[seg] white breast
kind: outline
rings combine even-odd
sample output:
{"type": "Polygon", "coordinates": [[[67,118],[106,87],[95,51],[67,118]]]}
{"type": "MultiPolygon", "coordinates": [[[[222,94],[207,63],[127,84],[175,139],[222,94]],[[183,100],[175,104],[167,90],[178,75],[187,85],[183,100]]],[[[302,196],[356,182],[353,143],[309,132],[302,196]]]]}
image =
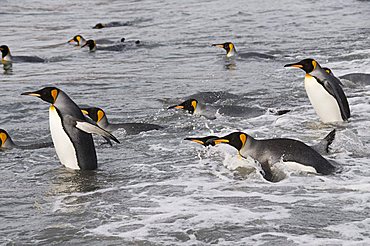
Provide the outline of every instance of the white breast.
{"type": "Polygon", "coordinates": [[[307,166],[296,162],[283,162],[284,167],[288,169],[290,171],[300,172],[311,173],[317,173],[316,169],[311,166],[307,166]]]}
{"type": "Polygon", "coordinates": [[[72,169],[79,169],[77,157],[75,149],[70,139],[64,130],[62,124],[61,119],[58,114],[54,106],[50,106],[49,113],[49,118],[50,128],[51,134],[55,149],[61,163],[65,166],[72,169]]]}
{"type": "Polygon", "coordinates": [[[305,80],[305,88],[310,101],[313,106],[315,111],[320,118],[322,122],[327,123],[334,122],[343,121],[338,104],[335,98],[326,91],[324,87],[317,82],[315,78],[309,75],[306,75],[305,80]]]}

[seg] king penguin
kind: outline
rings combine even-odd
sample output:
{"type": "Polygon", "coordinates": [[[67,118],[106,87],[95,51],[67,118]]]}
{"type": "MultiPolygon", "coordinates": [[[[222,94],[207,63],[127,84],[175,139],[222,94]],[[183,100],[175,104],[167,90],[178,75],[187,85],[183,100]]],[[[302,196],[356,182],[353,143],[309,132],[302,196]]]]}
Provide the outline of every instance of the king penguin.
{"type": "Polygon", "coordinates": [[[37,149],[51,147],[53,144],[51,142],[39,143],[34,143],[26,145],[21,145],[15,144],[10,136],[4,129],[0,129],[0,149],[11,149],[15,148],[20,149],[37,149]]]}
{"type": "Polygon", "coordinates": [[[303,69],[306,73],[304,83],[306,91],[310,101],[321,120],[324,123],[340,122],[348,120],[350,117],[350,110],[348,102],[341,85],[335,77],[320,66],[318,62],[313,59],[304,59],[299,62],[291,64],[287,64],[283,67],[293,67],[303,69]]]}
{"type": "MultiPolygon", "coordinates": [[[[259,162],[264,172],[263,177],[269,181],[274,181],[271,169],[272,165],[281,161],[307,171],[327,175],[332,174],[336,169],[332,164],[312,148],[300,141],[287,138],[282,138],[259,140],[255,139],[243,132],[234,132],[222,137],[216,138],[212,136],[206,140],[206,145],[216,145],[221,143],[225,143],[230,145],[237,149],[240,155],[246,159],[248,155],[259,162]]],[[[186,140],[190,140],[204,145],[202,141],[197,141],[200,139],[202,140],[207,138],[186,138],[186,140]]]]}
{"type": "Polygon", "coordinates": [[[68,95],[61,90],[55,87],[46,87],[34,92],[26,92],[21,95],[28,95],[37,97],[52,104],[49,109],[49,119],[51,135],[56,151],[61,163],[68,168],[78,170],[93,170],[97,168],[97,161],[95,147],[91,133],[95,133],[111,139],[118,143],[120,142],[111,134],[98,126],[86,121],[86,120],[80,109],[68,95]]]}
{"type": "Polygon", "coordinates": [[[217,44],[213,44],[211,45],[220,48],[222,48],[226,50],[226,57],[231,58],[235,57],[246,58],[250,58],[254,57],[266,59],[274,59],[275,57],[271,55],[255,52],[238,53],[236,50],[235,45],[231,42],[224,42],[226,43],[217,44]]]}
{"type": "Polygon", "coordinates": [[[124,129],[126,133],[127,134],[131,135],[146,131],[157,130],[163,129],[163,127],[159,125],[154,124],[142,123],[110,123],[103,109],[96,107],[89,107],[87,108],[80,108],[83,113],[83,114],[88,116],[100,127],[107,131],[112,132],[119,129],[124,129]]]}
{"type": "Polygon", "coordinates": [[[0,48],[0,50],[2,54],[2,62],[3,64],[15,62],[37,63],[41,63],[45,62],[45,60],[39,57],[35,56],[12,56],[9,47],[6,45],[1,45],[0,48]]]}
{"type": "Polygon", "coordinates": [[[73,44],[75,44],[77,46],[81,46],[85,44],[86,43],[86,39],[84,38],[80,35],[75,35],[72,39],[68,40],[68,43],[73,44]]]}

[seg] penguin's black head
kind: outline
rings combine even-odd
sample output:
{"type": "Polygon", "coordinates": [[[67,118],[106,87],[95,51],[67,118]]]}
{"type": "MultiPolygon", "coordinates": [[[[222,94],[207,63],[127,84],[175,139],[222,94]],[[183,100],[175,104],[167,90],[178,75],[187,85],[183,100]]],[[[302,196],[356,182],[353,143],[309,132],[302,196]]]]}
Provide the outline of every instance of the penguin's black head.
{"type": "Polygon", "coordinates": [[[183,140],[187,140],[195,142],[202,145],[206,147],[210,145],[213,146],[215,146],[215,142],[212,140],[215,140],[219,138],[216,136],[208,136],[206,137],[192,137],[186,138],[183,140]]]}
{"type": "Polygon", "coordinates": [[[212,46],[213,46],[225,49],[227,53],[228,53],[233,50],[235,50],[235,47],[233,43],[231,42],[224,42],[226,43],[218,44],[212,44],[212,46]]]}
{"type": "Polygon", "coordinates": [[[178,105],[171,106],[167,109],[171,109],[173,108],[186,110],[191,114],[193,114],[197,106],[198,102],[196,99],[189,99],[178,105]]]}
{"type": "Polygon", "coordinates": [[[101,29],[105,27],[106,26],[101,23],[99,23],[97,24],[92,28],[95,29],[101,29]]]}
{"type": "Polygon", "coordinates": [[[214,142],[214,144],[226,143],[234,147],[239,151],[243,148],[247,140],[247,134],[246,134],[242,132],[234,132],[230,134],[223,137],[217,138],[219,139],[209,140],[214,142]]]}
{"type": "Polygon", "coordinates": [[[4,147],[5,143],[6,142],[8,138],[10,138],[8,134],[5,130],[1,129],[0,130],[0,147],[4,147]]]}
{"type": "Polygon", "coordinates": [[[330,75],[333,75],[334,76],[333,72],[331,71],[332,70],[326,67],[323,67],[323,68],[325,71],[326,72],[330,75]]]}
{"type": "Polygon", "coordinates": [[[77,45],[81,45],[81,40],[85,40],[84,39],[81,35],[77,35],[75,36],[67,42],[69,43],[73,43],[74,41],[77,45]]]}
{"type": "Polygon", "coordinates": [[[83,114],[88,116],[94,121],[98,123],[105,115],[105,112],[100,108],[95,107],[91,107],[89,108],[81,108],[81,110],[83,114]]]}
{"type": "Polygon", "coordinates": [[[25,92],[20,95],[28,95],[38,97],[47,102],[54,104],[57,99],[58,95],[59,95],[60,91],[58,88],[54,87],[46,87],[42,89],[34,92],[25,92]]]}
{"type": "Polygon", "coordinates": [[[2,57],[4,57],[10,53],[9,47],[6,45],[1,45],[0,48],[1,54],[2,52],[2,57]]]}
{"type": "Polygon", "coordinates": [[[96,43],[95,41],[90,39],[91,40],[86,41],[86,43],[82,46],[80,47],[82,48],[86,46],[88,46],[90,51],[94,51],[96,48],[96,43]]]}
{"type": "Polygon", "coordinates": [[[299,68],[303,70],[308,74],[315,70],[318,65],[317,61],[313,59],[310,58],[302,60],[297,63],[289,64],[284,65],[284,67],[292,67],[299,68]]]}

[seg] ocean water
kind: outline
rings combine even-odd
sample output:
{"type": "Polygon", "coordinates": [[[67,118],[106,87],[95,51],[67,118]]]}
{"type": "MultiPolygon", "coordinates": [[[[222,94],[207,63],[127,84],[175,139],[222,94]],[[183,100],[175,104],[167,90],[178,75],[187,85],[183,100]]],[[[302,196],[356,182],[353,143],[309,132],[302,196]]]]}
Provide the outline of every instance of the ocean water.
{"type": "Polygon", "coordinates": [[[344,88],[353,114],[349,122],[338,124],[321,124],[310,103],[303,86],[303,71],[283,68],[284,64],[310,57],[331,68],[336,76],[354,72],[370,73],[369,23],[370,1],[241,1],[154,1],[76,0],[72,1],[28,0],[13,1],[1,0],[0,5],[0,43],[8,45],[13,55],[40,56],[48,61],[44,63],[14,63],[11,73],[0,73],[0,128],[7,130],[15,142],[21,144],[50,141],[48,105],[39,99],[19,95],[24,92],[52,85],[62,89],[79,105],[102,106],[111,122],[145,122],[166,126],[162,129],[128,136],[123,130],[113,133],[122,143],[107,147],[99,137],[95,136],[99,170],[87,172],[75,172],[62,167],[53,148],[30,150],[14,149],[0,152],[0,242],[4,245],[290,245],[370,245],[370,125],[370,85],[356,85],[344,88]],[[337,134],[327,158],[336,162],[342,172],[327,176],[312,175],[294,172],[279,167],[284,176],[279,183],[266,182],[256,169],[257,165],[252,159],[241,160],[234,149],[224,144],[210,149],[182,139],[189,136],[223,135],[239,129],[257,138],[290,137],[314,145],[335,127],[337,134]],[[254,117],[217,115],[217,119],[211,120],[166,108],[174,102],[179,102],[196,92],[220,91],[231,93],[231,98],[220,98],[214,105],[256,106],[266,110],[265,114],[254,117]],[[117,52],[98,50],[94,53],[66,43],[77,33],[88,39],[140,40],[142,44],[117,52]],[[222,50],[210,44],[233,41],[239,52],[254,51],[274,55],[275,60],[255,59],[229,61],[222,50]],[[126,21],[126,26],[99,29],[91,29],[97,22],[126,21]],[[268,109],[291,109],[288,114],[278,116],[268,113],[268,109]]]}

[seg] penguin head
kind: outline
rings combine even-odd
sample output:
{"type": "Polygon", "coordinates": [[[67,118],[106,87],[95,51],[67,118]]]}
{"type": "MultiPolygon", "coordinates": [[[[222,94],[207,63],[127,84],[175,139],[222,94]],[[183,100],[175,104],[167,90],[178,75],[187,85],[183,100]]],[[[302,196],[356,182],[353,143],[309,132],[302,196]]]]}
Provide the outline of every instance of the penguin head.
{"type": "Polygon", "coordinates": [[[319,65],[317,61],[313,59],[309,58],[307,59],[305,59],[298,62],[297,63],[289,64],[284,65],[284,67],[292,67],[299,68],[303,70],[308,74],[315,70],[319,65]]]}
{"type": "Polygon", "coordinates": [[[92,107],[88,108],[81,108],[82,113],[85,115],[89,116],[91,119],[97,123],[101,121],[105,116],[105,112],[100,108],[95,107],[92,107]]]}
{"type": "Polygon", "coordinates": [[[213,141],[215,145],[218,144],[222,143],[226,143],[232,146],[238,150],[239,151],[244,147],[247,140],[248,135],[242,132],[234,132],[230,134],[220,138],[212,140],[210,141],[213,141]]]}
{"type": "Polygon", "coordinates": [[[86,43],[80,47],[82,48],[86,46],[87,46],[89,47],[89,51],[95,51],[97,47],[96,48],[96,43],[95,41],[90,39],[91,40],[86,41],[86,43]]]}
{"type": "Polygon", "coordinates": [[[85,42],[85,40],[81,35],[77,35],[75,36],[67,42],[70,43],[76,43],[77,46],[83,45],[81,44],[85,42]]]}
{"type": "Polygon", "coordinates": [[[235,45],[231,42],[224,42],[226,43],[218,44],[212,44],[212,46],[213,46],[225,49],[227,53],[228,56],[234,53],[235,51],[236,53],[235,45]]]}
{"type": "Polygon", "coordinates": [[[169,107],[168,109],[172,109],[173,108],[187,110],[190,114],[194,114],[195,111],[198,104],[198,101],[195,99],[189,99],[178,105],[174,105],[169,107]]]}
{"type": "Polygon", "coordinates": [[[55,104],[59,94],[60,94],[61,91],[58,88],[54,87],[46,87],[37,91],[31,92],[25,92],[20,95],[28,95],[38,97],[43,100],[52,104],[55,104]]]}
{"type": "Polygon", "coordinates": [[[14,144],[11,138],[7,132],[3,129],[0,129],[0,148],[5,148],[14,146],[14,144]]]}
{"type": "Polygon", "coordinates": [[[3,58],[9,54],[10,54],[10,51],[8,46],[6,45],[1,45],[0,48],[0,50],[2,54],[2,58],[3,58]]]}
{"type": "Polygon", "coordinates": [[[101,23],[96,24],[93,28],[94,29],[101,29],[105,27],[105,25],[101,23]]]}
{"type": "Polygon", "coordinates": [[[328,72],[329,75],[333,75],[334,77],[334,75],[331,69],[327,68],[328,67],[323,67],[323,68],[327,74],[328,72]]]}
{"type": "Polygon", "coordinates": [[[208,136],[206,137],[191,137],[183,139],[186,140],[192,141],[196,143],[200,144],[206,147],[210,145],[212,146],[216,146],[215,145],[214,139],[215,140],[219,138],[216,136],[208,136]]]}

